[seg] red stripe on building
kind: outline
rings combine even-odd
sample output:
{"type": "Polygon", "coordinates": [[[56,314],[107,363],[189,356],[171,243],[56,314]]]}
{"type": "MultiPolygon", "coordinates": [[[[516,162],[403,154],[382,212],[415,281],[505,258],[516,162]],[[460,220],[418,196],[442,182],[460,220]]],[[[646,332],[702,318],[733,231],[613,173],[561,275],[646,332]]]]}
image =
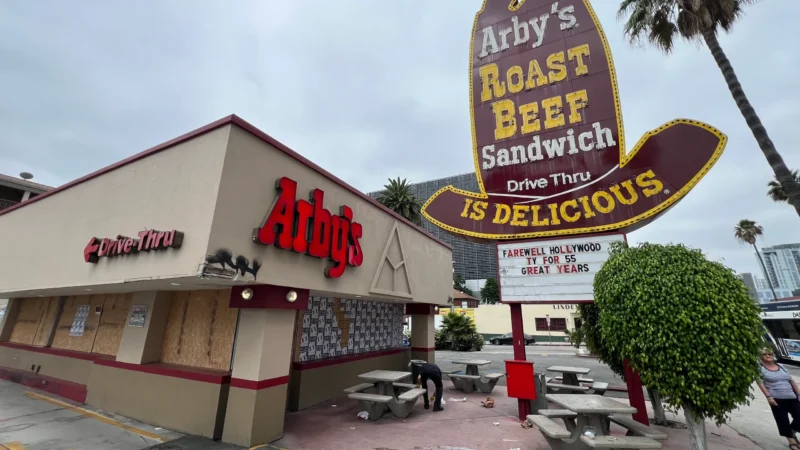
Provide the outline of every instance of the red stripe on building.
{"type": "Polygon", "coordinates": [[[231,378],[230,387],[253,390],[259,390],[277,386],[288,383],[289,379],[289,376],[284,376],[257,381],[235,378],[231,378]]]}

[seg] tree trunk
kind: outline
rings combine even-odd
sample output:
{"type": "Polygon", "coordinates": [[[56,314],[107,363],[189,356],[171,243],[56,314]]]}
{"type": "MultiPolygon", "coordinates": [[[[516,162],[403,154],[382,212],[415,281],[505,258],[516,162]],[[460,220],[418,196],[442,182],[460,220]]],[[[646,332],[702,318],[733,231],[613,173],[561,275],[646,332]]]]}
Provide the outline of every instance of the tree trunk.
{"type": "Polygon", "coordinates": [[[687,405],[688,406],[684,406],[684,412],[690,436],[690,441],[692,450],[707,450],[706,434],[705,425],[705,420],[696,416],[691,407],[687,405]]]}
{"type": "Polygon", "coordinates": [[[800,185],[795,182],[791,172],[780,155],[777,151],[766,130],[748,99],[729,60],[720,46],[714,29],[703,30],[703,38],[719,67],[733,97],[745,120],[773,171],[788,197],[788,201],[800,216],[800,185]]]}
{"type": "Polygon", "coordinates": [[[756,252],[761,265],[765,276],[767,280],[771,291],[773,295],[773,302],[778,300],[770,277],[763,260],[762,256],[754,242],[753,246],[756,252]]]}
{"type": "Polygon", "coordinates": [[[657,389],[647,388],[648,394],[650,398],[654,413],[654,424],[663,426],[667,424],[667,420],[665,414],[660,395],[657,389]]]}

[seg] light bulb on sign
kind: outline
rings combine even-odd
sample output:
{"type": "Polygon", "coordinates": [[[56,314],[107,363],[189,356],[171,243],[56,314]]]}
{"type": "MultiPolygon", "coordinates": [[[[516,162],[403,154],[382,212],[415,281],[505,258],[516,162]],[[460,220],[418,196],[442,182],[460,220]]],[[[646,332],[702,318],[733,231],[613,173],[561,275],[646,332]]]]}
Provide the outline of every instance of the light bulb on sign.
{"type": "Polygon", "coordinates": [[[241,296],[243,300],[248,301],[252,299],[253,295],[253,292],[251,288],[246,288],[241,292],[241,296]]]}
{"type": "Polygon", "coordinates": [[[289,291],[286,295],[286,300],[291,303],[297,300],[297,295],[296,291],[292,290],[293,291],[289,291]]]}

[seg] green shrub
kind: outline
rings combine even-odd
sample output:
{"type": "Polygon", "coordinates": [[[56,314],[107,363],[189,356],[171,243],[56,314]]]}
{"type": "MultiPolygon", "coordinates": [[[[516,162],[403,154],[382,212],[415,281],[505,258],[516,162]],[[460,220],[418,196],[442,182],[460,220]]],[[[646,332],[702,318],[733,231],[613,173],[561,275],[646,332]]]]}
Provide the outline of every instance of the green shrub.
{"type": "Polygon", "coordinates": [[[642,244],[637,247],[621,248],[613,252],[596,276],[594,282],[595,302],[600,311],[599,320],[601,341],[610,353],[629,360],[632,368],[638,372],[644,385],[659,391],[668,405],[674,408],[684,408],[690,427],[704,427],[702,420],[709,417],[723,424],[731,411],[752,398],[749,386],[760,377],[756,363],[762,340],[762,327],[758,308],[750,298],[746,287],[731,270],[719,263],[707,260],[702,252],[679,245],[642,244]]]}
{"type": "Polygon", "coordinates": [[[435,336],[435,344],[436,348],[446,349],[458,351],[480,351],[484,343],[484,337],[477,332],[474,322],[467,316],[451,312],[443,318],[441,332],[437,332],[435,336]]]}

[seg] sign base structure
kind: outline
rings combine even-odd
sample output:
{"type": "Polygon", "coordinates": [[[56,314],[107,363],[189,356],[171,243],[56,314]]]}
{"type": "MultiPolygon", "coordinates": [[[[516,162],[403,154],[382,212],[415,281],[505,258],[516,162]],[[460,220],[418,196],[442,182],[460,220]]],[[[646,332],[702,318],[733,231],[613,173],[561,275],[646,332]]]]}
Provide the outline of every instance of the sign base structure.
{"type": "Polygon", "coordinates": [[[593,303],[593,279],[609,256],[610,244],[614,242],[625,242],[625,234],[582,235],[574,238],[545,239],[509,242],[497,244],[498,270],[498,281],[500,289],[500,302],[507,303],[553,304],[558,303],[593,303]]]}

